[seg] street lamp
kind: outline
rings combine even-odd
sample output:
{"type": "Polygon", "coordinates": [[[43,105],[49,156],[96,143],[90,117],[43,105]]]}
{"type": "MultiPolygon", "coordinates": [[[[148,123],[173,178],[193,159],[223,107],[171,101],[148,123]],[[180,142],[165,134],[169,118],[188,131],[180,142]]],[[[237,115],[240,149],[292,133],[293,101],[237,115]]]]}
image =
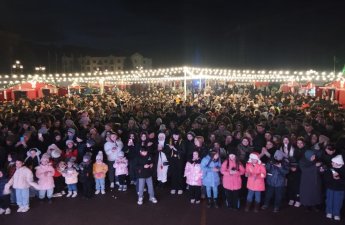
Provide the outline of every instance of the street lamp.
{"type": "Polygon", "coordinates": [[[37,66],[39,67],[35,67],[36,74],[37,73],[44,73],[46,69],[44,66],[37,66]]]}
{"type": "Polygon", "coordinates": [[[19,60],[17,60],[16,59],[15,64],[12,65],[11,70],[11,74],[14,73],[22,73],[23,69],[23,66],[19,60]]]}

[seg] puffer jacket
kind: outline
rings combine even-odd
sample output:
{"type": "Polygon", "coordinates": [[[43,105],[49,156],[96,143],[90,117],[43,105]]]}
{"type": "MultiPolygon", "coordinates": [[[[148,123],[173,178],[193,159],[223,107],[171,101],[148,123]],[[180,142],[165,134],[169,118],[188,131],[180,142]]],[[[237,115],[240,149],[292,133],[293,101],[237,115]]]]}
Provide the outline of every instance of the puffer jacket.
{"type": "Polygon", "coordinates": [[[38,179],[38,184],[37,189],[40,190],[47,190],[51,189],[55,187],[53,178],[55,171],[53,167],[49,164],[47,165],[40,165],[36,167],[36,176],[38,179]]]}
{"type": "Polygon", "coordinates": [[[246,176],[248,177],[247,186],[248,189],[254,191],[264,191],[265,189],[265,180],[264,180],[266,176],[266,169],[264,165],[256,163],[256,164],[251,163],[247,163],[246,166],[246,176]]]}
{"type": "Polygon", "coordinates": [[[273,163],[269,162],[266,166],[266,179],[267,185],[271,186],[272,187],[281,187],[285,186],[286,176],[289,172],[289,170],[288,166],[284,163],[279,167],[273,163]]]}
{"type": "Polygon", "coordinates": [[[244,174],[245,170],[242,164],[240,162],[238,166],[237,166],[235,161],[231,160],[228,160],[224,161],[221,167],[221,172],[223,175],[223,187],[228,190],[237,190],[241,189],[242,185],[242,181],[241,176],[244,174]],[[230,173],[230,171],[235,171],[234,173],[230,173]]]}
{"type": "Polygon", "coordinates": [[[207,156],[202,159],[201,164],[202,171],[203,173],[202,182],[204,186],[217,186],[221,183],[220,182],[219,172],[216,172],[212,169],[216,169],[214,168],[220,169],[221,167],[220,160],[214,161],[212,160],[210,156],[207,156]]]}
{"type": "Polygon", "coordinates": [[[184,175],[186,178],[186,182],[188,185],[195,186],[201,186],[202,184],[202,172],[200,163],[200,159],[199,161],[193,162],[187,162],[186,166],[185,167],[184,175]]]}
{"type": "Polygon", "coordinates": [[[113,166],[115,169],[115,174],[116,176],[123,175],[128,175],[128,160],[124,157],[121,157],[117,158],[113,166]]]}

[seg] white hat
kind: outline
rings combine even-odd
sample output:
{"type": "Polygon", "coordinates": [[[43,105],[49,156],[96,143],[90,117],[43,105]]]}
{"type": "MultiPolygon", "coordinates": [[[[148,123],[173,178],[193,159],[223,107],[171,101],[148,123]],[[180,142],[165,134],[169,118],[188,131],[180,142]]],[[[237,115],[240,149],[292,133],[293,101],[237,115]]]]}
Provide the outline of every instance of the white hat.
{"type": "Polygon", "coordinates": [[[59,149],[56,149],[51,152],[51,157],[55,159],[60,157],[62,153],[63,152],[59,149]]]}
{"type": "Polygon", "coordinates": [[[251,163],[253,159],[254,160],[257,160],[260,165],[261,162],[259,156],[259,154],[255,152],[254,152],[249,155],[249,159],[248,162],[251,163]]]}
{"type": "Polygon", "coordinates": [[[344,165],[344,161],[342,155],[338,155],[334,157],[334,159],[333,157],[331,161],[339,165],[344,165]]]}
{"type": "Polygon", "coordinates": [[[96,157],[96,160],[100,160],[103,161],[103,152],[101,151],[99,151],[96,157]]]}

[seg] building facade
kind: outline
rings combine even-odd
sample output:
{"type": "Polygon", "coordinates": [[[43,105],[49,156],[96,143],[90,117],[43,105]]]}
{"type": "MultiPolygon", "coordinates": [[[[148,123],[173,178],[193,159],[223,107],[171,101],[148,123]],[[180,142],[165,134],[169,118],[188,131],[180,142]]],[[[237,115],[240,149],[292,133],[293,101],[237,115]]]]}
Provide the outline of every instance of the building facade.
{"type": "Polygon", "coordinates": [[[144,58],[140,53],[135,53],[128,58],[124,57],[120,57],[111,55],[106,57],[94,57],[88,56],[76,58],[72,56],[68,57],[69,56],[63,56],[61,62],[62,60],[62,72],[90,72],[92,73],[98,71],[104,71],[113,72],[134,69],[152,69],[152,59],[144,58]]]}

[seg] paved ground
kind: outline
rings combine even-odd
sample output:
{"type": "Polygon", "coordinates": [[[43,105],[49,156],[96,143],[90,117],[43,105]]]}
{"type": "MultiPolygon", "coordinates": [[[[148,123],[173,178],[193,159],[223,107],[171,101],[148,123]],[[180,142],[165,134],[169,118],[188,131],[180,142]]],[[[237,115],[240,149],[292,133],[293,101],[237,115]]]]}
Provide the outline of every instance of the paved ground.
{"type": "Polygon", "coordinates": [[[245,213],[242,208],[239,212],[234,212],[224,207],[217,209],[207,209],[205,203],[200,205],[194,205],[190,204],[186,194],[182,196],[170,196],[167,189],[157,189],[156,192],[159,203],[155,205],[146,200],[142,206],[137,205],[134,190],[130,190],[126,193],[110,192],[102,196],[97,196],[91,200],[85,199],[79,196],[75,199],[69,199],[63,198],[55,199],[51,205],[46,202],[31,201],[31,208],[29,212],[25,213],[18,213],[14,211],[18,208],[14,206],[12,215],[0,215],[0,222],[1,225],[65,225],[106,225],[110,224],[123,225],[208,225],[230,225],[234,224],[263,225],[271,224],[280,225],[293,225],[291,224],[306,225],[343,224],[344,221],[336,222],[326,219],[323,212],[308,212],[303,208],[290,208],[286,206],[279,213],[275,214],[270,210],[257,213],[251,212],[245,213]]]}

